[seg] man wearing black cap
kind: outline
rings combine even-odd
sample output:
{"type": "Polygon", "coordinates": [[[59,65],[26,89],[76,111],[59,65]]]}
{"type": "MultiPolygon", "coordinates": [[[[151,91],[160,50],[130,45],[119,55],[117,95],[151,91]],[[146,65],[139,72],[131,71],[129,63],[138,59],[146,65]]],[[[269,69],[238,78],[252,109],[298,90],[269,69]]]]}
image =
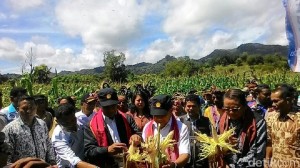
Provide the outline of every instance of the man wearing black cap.
{"type": "Polygon", "coordinates": [[[161,128],[160,132],[162,139],[166,137],[170,131],[174,131],[173,139],[177,142],[174,146],[174,151],[168,151],[170,157],[168,158],[170,162],[169,164],[163,166],[163,168],[171,168],[182,167],[186,165],[189,160],[190,154],[190,149],[188,129],[186,125],[179,121],[173,116],[172,111],[172,101],[170,95],[159,95],[151,98],[151,103],[150,114],[153,115],[153,120],[147,123],[144,128],[142,136],[145,141],[149,137],[154,135],[158,133],[158,125],[159,123],[161,128]]]}
{"type": "Polygon", "coordinates": [[[92,93],[88,93],[84,95],[83,95],[81,99],[81,111],[75,113],[75,115],[77,119],[77,123],[79,126],[83,126],[91,120],[96,113],[94,110],[97,100],[97,95],[92,93]]]}
{"type": "Polygon", "coordinates": [[[118,100],[117,94],[115,90],[111,88],[103,88],[98,94],[99,101],[101,106],[101,108],[97,113],[85,127],[84,130],[84,145],[85,155],[89,162],[98,166],[108,168],[117,168],[120,166],[116,160],[117,154],[121,154],[127,150],[127,146],[131,143],[133,143],[136,145],[141,142],[141,137],[134,133],[138,132],[138,128],[133,119],[133,118],[117,110],[118,100]]]}

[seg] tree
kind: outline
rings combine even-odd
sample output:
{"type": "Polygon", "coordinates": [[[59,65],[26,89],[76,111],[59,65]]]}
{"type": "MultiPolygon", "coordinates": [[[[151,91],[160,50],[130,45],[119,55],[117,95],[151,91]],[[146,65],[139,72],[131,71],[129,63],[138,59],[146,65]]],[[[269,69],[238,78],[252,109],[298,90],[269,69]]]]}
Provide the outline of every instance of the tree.
{"type": "MultiPolygon", "coordinates": [[[[0,72],[0,84],[4,83],[4,82],[8,81],[8,77],[4,75],[3,76],[0,72]]],[[[0,90],[0,92],[1,92],[1,91],[0,90]]]]}
{"type": "Polygon", "coordinates": [[[248,53],[247,52],[243,52],[240,57],[244,63],[245,62],[247,61],[248,53]]]}
{"type": "Polygon", "coordinates": [[[175,77],[182,75],[190,76],[197,72],[198,68],[198,66],[191,60],[187,57],[182,57],[184,58],[178,58],[178,59],[167,63],[165,67],[164,73],[166,76],[170,76],[175,77]]]}
{"type": "Polygon", "coordinates": [[[110,50],[112,51],[108,51],[104,52],[104,60],[103,58],[104,64],[104,73],[107,78],[112,80],[114,82],[126,82],[127,80],[127,75],[128,73],[124,64],[125,59],[125,54],[121,52],[118,56],[115,52],[115,50],[110,50]]]}
{"type": "Polygon", "coordinates": [[[264,56],[264,57],[263,61],[264,59],[264,64],[271,64],[275,62],[276,61],[276,57],[273,55],[268,55],[264,56]]]}
{"type": "Polygon", "coordinates": [[[236,63],[236,66],[242,66],[243,61],[242,60],[241,58],[238,58],[235,63],[236,63]]]}
{"type": "Polygon", "coordinates": [[[26,58],[23,64],[22,65],[21,72],[22,70],[22,75],[26,74],[26,72],[25,71],[27,66],[31,67],[30,68],[28,75],[29,73],[29,79],[32,84],[33,82],[33,77],[34,67],[33,63],[36,57],[34,53],[33,54],[33,49],[32,47],[29,49],[31,50],[25,53],[26,57],[26,58]]]}
{"type": "Polygon", "coordinates": [[[44,64],[34,67],[34,70],[33,74],[34,78],[37,83],[49,83],[51,79],[50,80],[49,74],[51,73],[50,70],[52,68],[48,68],[48,66],[44,64]]]}
{"type": "Polygon", "coordinates": [[[263,62],[263,57],[260,55],[252,55],[247,57],[247,61],[246,61],[248,65],[256,65],[264,63],[263,62]]]}

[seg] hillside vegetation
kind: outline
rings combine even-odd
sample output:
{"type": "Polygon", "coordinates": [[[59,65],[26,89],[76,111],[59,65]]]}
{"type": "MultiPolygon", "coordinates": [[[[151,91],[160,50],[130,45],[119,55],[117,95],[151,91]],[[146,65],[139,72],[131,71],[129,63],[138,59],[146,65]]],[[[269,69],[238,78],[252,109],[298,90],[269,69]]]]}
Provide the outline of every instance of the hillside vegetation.
{"type": "MultiPolygon", "coordinates": [[[[125,86],[133,91],[136,84],[152,86],[156,87],[156,94],[164,93],[165,94],[172,94],[176,92],[186,93],[192,89],[196,89],[200,92],[214,85],[221,89],[234,88],[243,88],[248,80],[254,78],[260,83],[269,84],[272,88],[279,83],[288,83],[300,90],[300,77],[298,73],[291,72],[288,67],[286,55],[287,51],[287,47],[283,46],[267,46],[259,44],[247,44],[239,46],[237,49],[227,50],[216,50],[209,55],[203,58],[197,60],[191,59],[187,56],[175,58],[174,56],[167,55],[161,60],[154,64],[148,63],[141,63],[134,65],[126,65],[127,76],[126,82],[113,82],[103,73],[106,67],[98,67],[91,70],[82,70],[78,72],[62,72],[57,74],[43,73],[36,73],[30,78],[28,73],[18,77],[10,78],[3,74],[0,79],[1,84],[0,87],[4,95],[3,101],[6,106],[9,102],[9,90],[14,86],[19,86],[26,87],[30,94],[42,94],[47,95],[51,106],[56,106],[56,101],[59,97],[68,95],[77,97],[77,101],[85,93],[92,92],[99,90],[102,86],[103,82],[107,82],[113,87],[118,89],[122,86],[125,86]],[[39,80],[46,79],[45,84],[39,80]],[[50,80],[45,78],[50,76],[50,80]],[[42,77],[38,75],[47,75],[42,77]]],[[[49,69],[43,65],[44,68],[49,69]]]]}

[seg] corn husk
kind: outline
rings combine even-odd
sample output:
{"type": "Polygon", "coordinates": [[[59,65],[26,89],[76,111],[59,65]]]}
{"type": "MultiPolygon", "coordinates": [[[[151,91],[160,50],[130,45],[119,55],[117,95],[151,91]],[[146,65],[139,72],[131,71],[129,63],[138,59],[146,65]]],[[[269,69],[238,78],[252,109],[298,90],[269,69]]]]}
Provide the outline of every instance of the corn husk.
{"type": "Polygon", "coordinates": [[[174,132],[175,131],[171,131],[166,137],[163,141],[160,142],[160,134],[154,135],[156,136],[151,136],[146,139],[144,143],[141,143],[141,146],[142,150],[140,150],[136,147],[131,146],[129,147],[127,161],[138,162],[145,162],[150,163],[150,165],[154,168],[159,168],[159,165],[167,162],[169,157],[167,152],[166,152],[168,148],[172,150],[175,143],[175,140],[173,140],[174,132]]]}
{"type": "Polygon", "coordinates": [[[197,135],[196,139],[200,142],[201,142],[200,149],[201,147],[202,152],[199,154],[200,158],[204,159],[207,158],[212,157],[218,154],[219,153],[219,149],[222,151],[228,151],[228,150],[235,153],[239,153],[239,151],[235,149],[234,150],[234,146],[228,143],[229,138],[233,135],[234,131],[234,128],[231,129],[218,136],[216,133],[215,127],[212,128],[212,133],[213,137],[209,137],[205,134],[197,133],[195,132],[196,136],[197,135]]]}
{"type": "Polygon", "coordinates": [[[140,154],[140,151],[138,147],[133,147],[135,146],[131,145],[128,150],[128,154],[127,161],[129,161],[142,162],[144,158],[144,156],[140,154]]]}
{"type": "Polygon", "coordinates": [[[229,129],[231,130],[226,131],[222,134],[221,135],[217,135],[216,124],[211,113],[210,114],[209,120],[212,126],[212,137],[209,137],[205,134],[203,134],[195,132],[196,136],[197,135],[196,139],[201,143],[200,147],[202,151],[199,155],[201,159],[210,158],[216,156],[219,152],[226,151],[230,151],[234,153],[239,153],[239,151],[235,149],[234,150],[234,145],[230,145],[232,144],[228,143],[229,139],[234,133],[235,128],[229,129]]]}

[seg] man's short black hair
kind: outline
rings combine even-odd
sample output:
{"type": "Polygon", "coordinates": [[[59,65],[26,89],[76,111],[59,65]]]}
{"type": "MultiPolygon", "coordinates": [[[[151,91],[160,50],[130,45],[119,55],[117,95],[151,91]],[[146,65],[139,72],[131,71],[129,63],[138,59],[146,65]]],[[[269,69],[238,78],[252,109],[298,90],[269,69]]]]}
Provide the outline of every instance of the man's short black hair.
{"type": "Polygon", "coordinates": [[[74,104],[76,104],[74,100],[74,98],[73,100],[71,96],[65,96],[58,99],[58,105],[62,99],[66,99],[67,100],[69,104],[73,105],[75,108],[76,105],[74,104]]]}
{"type": "Polygon", "coordinates": [[[269,89],[270,91],[270,89],[269,85],[265,84],[260,84],[256,87],[255,92],[257,93],[261,93],[263,89],[269,89]]]}
{"type": "Polygon", "coordinates": [[[72,104],[68,103],[64,104],[62,104],[58,106],[57,110],[55,112],[55,116],[57,119],[58,120],[62,119],[63,116],[67,116],[71,114],[74,114],[75,115],[76,110],[74,106],[72,104]]]}
{"type": "Polygon", "coordinates": [[[10,97],[13,98],[25,95],[27,94],[27,90],[24,88],[19,87],[15,87],[11,89],[10,93],[10,97]]]}
{"type": "Polygon", "coordinates": [[[44,95],[35,95],[33,96],[36,101],[39,100],[46,100],[48,98],[44,95]]]}
{"type": "Polygon", "coordinates": [[[197,103],[196,104],[200,106],[201,105],[201,101],[199,96],[195,94],[188,94],[185,98],[185,103],[189,101],[193,101],[197,103]]]}
{"type": "Polygon", "coordinates": [[[19,106],[20,102],[25,101],[23,100],[34,102],[34,104],[36,104],[35,100],[32,96],[26,95],[24,95],[18,98],[18,104],[19,106]]]}
{"type": "Polygon", "coordinates": [[[293,99],[297,98],[298,94],[297,95],[297,91],[292,85],[283,83],[284,84],[279,84],[275,86],[275,90],[273,90],[273,92],[277,91],[281,91],[282,93],[283,98],[288,98],[286,97],[295,98],[293,99]]]}

